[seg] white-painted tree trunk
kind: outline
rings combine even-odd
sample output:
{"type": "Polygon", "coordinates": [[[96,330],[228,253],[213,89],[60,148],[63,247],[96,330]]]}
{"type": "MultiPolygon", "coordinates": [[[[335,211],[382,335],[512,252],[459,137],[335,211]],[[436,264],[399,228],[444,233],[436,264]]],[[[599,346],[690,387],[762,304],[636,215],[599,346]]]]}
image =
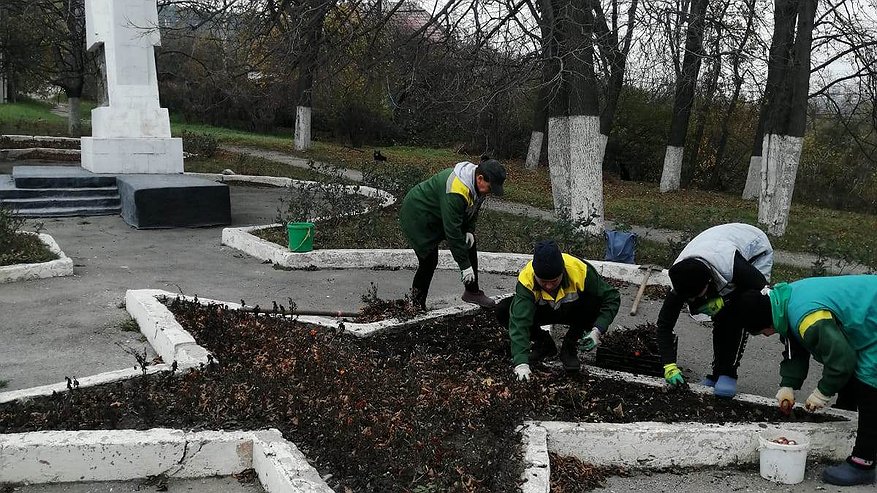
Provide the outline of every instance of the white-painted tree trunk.
{"type": "Polygon", "coordinates": [[[759,222],[766,225],[768,233],[777,236],[783,236],[788,223],[788,219],[803,142],[803,138],[799,137],[770,134],[766,134],[763,141],[761,175],[761,190],[759,202],[759,222]]]}
{"type": "Polygon", "coordinates": [[[660,193],[678,190],[680,188],[683,156],[685,147],[667,146],[665,153],[665,157],[660,184],[660,193]]]}
{"type": "Polygon", "coordinates": [[[743,200],[749,200],[756,199],[760,196],[761,182],[761,164],[762,160],[761,156],[751,156],[747,177],[742,196],[743,200]]]}
{"type": "Polygon", "coordinates": [[[526,159],[525,166],[527,170],[535,170],[538,166],[542,148],[542,144],[544,139],[544,132],[534,130],[531,134],[531,138],[526,159]]]}
{"type": "Polygon", "coordinates": [[[569,117],[565,116],[549,117],[548,151],[549,159],[549,167],[555,212],[557,216],[568,214],[570,210],[570,140],[569,117]]]}
{"type": "Polygon", "coordinates": [[[82,133],[81,116],[81,102],[79,97],[70,97],[68,100],[68,134],[72,137],[80,137],[82,133]]]}
{"type": "Polygon", "coordinates": [[[297,106],[296,113],[296,117],[294,141],[294,148],[297,150],[306,150],[310,148],[312,143],[311,138],[311,107],[297,106]]]}
{"type": "Polygon", "coordinates": [[[604,208],[603,197],[602,164],[608,137],[600,133],[600,116],[577,115],[569,117],[570,169],[570,215],[573,220],[590,220],[590,224],[585,227],[586,231],[592,234],[602,234],[604,230],[604,208]]]}

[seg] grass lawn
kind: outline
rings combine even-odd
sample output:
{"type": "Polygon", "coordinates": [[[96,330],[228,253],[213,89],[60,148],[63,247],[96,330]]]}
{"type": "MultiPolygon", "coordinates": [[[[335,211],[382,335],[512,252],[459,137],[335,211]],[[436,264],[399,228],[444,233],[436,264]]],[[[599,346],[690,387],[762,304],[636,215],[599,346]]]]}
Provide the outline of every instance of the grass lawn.
{"type": "MultiPolygon", "coordinates": [[[[659,193],[657,184],[604,180],[606,217],[619,223],[672,229],[694,234],[712,225],[735,221],[757,224],[757,203],[740,199],[738,195],[689,190],[666,194],[659,193]]],[[[398,188],[403,189],[419,179],[464,159],[477,161],[478,156],[461,155],[449,149],[437,149],[403,146],[380,148],[388,160],[377,170],[371,156],[372,148],[355,149],[339,144],[327,142],[315,142],[313,148],[305,152],[295,152],[292,147],[292,136],[287,134],[263,134],[187,122],[172,116],[172,133],[179,136],[184,131],[213,135],[220,143],[249,146],[286,152],[310,159],[374,173],[380,178],[397,181],[398,188]]],[[[871,234],[877,227],[877,216],[813,207],[798,203],[793,205],[786,236],[771,239],[776,249],[821,254],[858,262],[877,268],[877,235],[871,234]]],[[[0,128],[4,132],[62,134],[66,131],[66,120],[50,113],[48,104],[30,102],[0,105],[0,128]]],[[[522,161],[505,161],[509,172],[505,199],[548,209],[553,208],[548,171],[543,168],[533,171],[524,169],[522,161]]],[[[211,159],[187,161],[186,168],[191,171],[218,172],[230,167],[238,174],[260,174],[315,180],[319,176],[310,170],[297,170],[289,166],[252,158],[241,164],[226,155],[211,159]]]]}
{"type": "MultiPolygon", "coordinates": [[[[490,210],[483,210],[479,217],[477,233],[480,251],[530,253],[536,240],[552,237],[557,240],[562,250],[585,259],[599,260],[604,258],[605,244],[603,238],[590,238],[572,231],[570,225],[490,210]]],[[[337,248],[409,248],[398,224],[398,206],[392,206],[382,210],[329,224],[317,222],[314,240],[314,248],[330,249],[337,248]]],[[[636,262],[668,267],[678,254],[680,246],[641,238],[637,241],[636,262]]],[[[789,281],[812,275],[814,270],[775,264],[773,276],[774,282],[789,281]]],[[[259,237],[287,248],[288,242],[286,228],[279,227],[260,230],[254,233],[259,237]]]]}
{"type": "Polygon", "coordinates": [[[232,169],[236,174],[243,175],[272,176],[285,177],[300,180],[323,181],[327,176],[315,170],[299,168],[254,156],[240,154],[222,151],[218,151],[213,157],[193,157],[185,160],[185,168],[186,172],[210,173],[221,173],[226,169],[232,169]]]}

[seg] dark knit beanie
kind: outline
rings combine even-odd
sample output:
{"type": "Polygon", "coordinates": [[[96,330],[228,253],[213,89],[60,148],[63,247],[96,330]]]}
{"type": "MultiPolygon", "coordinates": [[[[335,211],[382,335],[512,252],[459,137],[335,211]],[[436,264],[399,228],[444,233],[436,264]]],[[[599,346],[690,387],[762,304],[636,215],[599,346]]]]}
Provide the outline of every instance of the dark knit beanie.
{"type": "Polygon", "coordinates": [[[766,328],[773,326],[771,302],[769,296],[762,294],[757,290],[747,290],[734,297],[729,303],[728,308],[735,324],[741,327],[750,333],[756,334],[766,328]]]}
{"type": "Polygon", "coordinates": [[[668,272],[674,291],[684,298],[691,299],[699,296],[709,282],[711,278],[709,267],[706,264],[695,258],[688,258],[682,260],[671,266],[668,272]]]}
{"type": "Polygon", "coordinates": [[[556,242],[552,240],[541,240],[535,246],[532,264],[533,264],[534,273],[538,278],[547,280],[559,277],[564,271],[564,262],[562,254],[556,242]]]}

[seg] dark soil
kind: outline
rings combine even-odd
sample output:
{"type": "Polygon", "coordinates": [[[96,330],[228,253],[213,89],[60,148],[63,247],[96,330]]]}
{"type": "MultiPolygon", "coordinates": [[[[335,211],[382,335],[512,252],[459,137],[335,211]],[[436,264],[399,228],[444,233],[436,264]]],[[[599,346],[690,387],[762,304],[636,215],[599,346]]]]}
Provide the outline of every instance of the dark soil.
{"type": "Polygon", "coordinates": [[[659,352],[657,342],[657,326],[653,323],[640,324],[633,328],[615,329],[608,332],[605,337],[601,338],[601,347],[610,350],[619,354],[624,354],[637,357],[650,357],[659,356],[659,352]]]}
{"type": "Polygon", "coordinates": [[[550,481],[550,493],[582,493],[605,487],[606,479],[611,476],[623,476],[627,474],[625,469],[618,467],[603,467],[587,464],[574,457],[560,456],[549,452],[551,474],[550,481]]]}
{"type": "MultiPolygon", "coordinates": [[[[404,332],[361,339],[280,317],[260,316],[174,300],[168,303],[180,322],[219,361],[176,377],[168,373],[92,388],[77,389],[51,397],[0,405],[0,433],[58,429],[144,429],[157,426],[187,429],[260,429],[274,426],[299,447],[322,474],[332,473],[329,484],[337,490],[370,491],[514,491],[522,471],[519,436],[513,429],[525,419],[550,419],[597,422],[665,421],[782,421],[784,417],[775,408],[734,401],[718,401],[714,397],[599,379],[583,374],[573,376],[536,366],[533,381],[519,384],[511,373],[507,336],[490,313],[414,324],[404,332]]],[[[806,415],[801,418],[826,419],[820,415],[806,415]]]]}
{"type": "Polygon", "coordinates": [[[423,312],[419,308],[414,306],[408,296],[401,299],[387,300],[380,298],[377,293],[377,285],[370,283],[370,287],[366,294],[362,296],[361,300],[364,304],[354,321],[360,323],[367,323],[390,319],[406,320],[414,317],[423,312]]]}

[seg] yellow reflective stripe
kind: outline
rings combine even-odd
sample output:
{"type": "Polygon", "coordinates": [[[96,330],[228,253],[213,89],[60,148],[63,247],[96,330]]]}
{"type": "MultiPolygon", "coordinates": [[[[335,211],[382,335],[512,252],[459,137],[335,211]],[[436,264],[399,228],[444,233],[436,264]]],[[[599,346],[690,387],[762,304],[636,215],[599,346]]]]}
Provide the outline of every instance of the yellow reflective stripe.
{"type": "Polygon", "coordinates": [[[531,291],[534,291],[535,283],[535,277],[533,268],[531,260],[518,275],[518,281],[524,286],[531,291]]]}
{"type": "Polygon", "coordinates": [[[824,310],[819,310],[809,314],[803,318],[798,327],[798,331],[801,337],[803,338],[806,331],[813,325],[817,322],[833,318],[831,312],[824,310]]]}
{"type": "Polygon", "coordinates": [[[450,188],[449,193],[456,193],[464,197],[468,206],[472,206],[474,204],[474,200],[471,195],[471,191],[458,177],[454,176],[450,188]]]}
{"type": "Polygon", "coordinates": [[[534,271],[531,261],[523,268],[518,277],[518,281],[536,295],[537,303],[540,299],[557,303],[574,293],[580,292],[584,291],[585,282],[587,275],[587,264],[570,254],[562,253],[566,276],[566,280],[568,284],[567,288],[561,287],[554,298],[544,291],[537,290],[534,271]]]}

